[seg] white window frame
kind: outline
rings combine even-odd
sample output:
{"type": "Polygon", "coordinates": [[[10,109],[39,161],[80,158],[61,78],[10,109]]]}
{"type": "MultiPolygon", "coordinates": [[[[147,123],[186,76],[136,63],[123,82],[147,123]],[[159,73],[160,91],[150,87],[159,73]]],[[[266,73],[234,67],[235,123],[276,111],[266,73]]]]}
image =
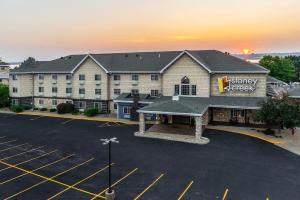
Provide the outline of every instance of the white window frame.
{"type": "Polygon", "coordinates": [[[85,74],[79,74],[78,80],[81,81],[85,81],[85,74]],[[82,78],[83,78],[83,79],[82,80],[82,78]]]}
{"type": "Polygon", "coordinates": [[[44,75],[42,74],[38,74],[38,79],[40,80],[44,80],[44,75]]]}
{"type": "Polygon", "coordinates": [[[97,108],[99,111],[102,110],[102,103],[100,102],[94,102],[94,108],[97,108]],[[97,105],[98,105],[98,106],[97,107],[97,105]]]}
{"type": "Polygon", "coordinates": [[[132,81],[139,81],[139,75],[137,74],[132,74],[131,77],[132,81]]]}
{"type": "Polygon", "coordinates": [[[58,101],[56,100],[58,99],[52,99],[52,106],[57,106],[58,101]],[[55,102],[55,103],[54,104],[54,102],[55,102]]]}
{"type": "Polygon", "coordinates": [[[131,107],[127,106],[124,106],[123,109],[123,114],[128,115],[132,114],[131,113],[131,107]],[[125,111],[126,111],[126,112],[125,113],[125,111]]]}
{"type": "Polygon", "coordinates": [[[101,78],[101,74],[95,74],[94,79],[95,77],[95,81],[101,81],[102,77],[101,78]],[[96,78],[99,77],[99,79],[96,78]]]}
{"type": "Polygon", "coordinates": [[[66,90],[66,94],[72,94],[72,88],[71,87],[67,87],[66,90]],[[70,89],[70,92],[68,92],[68,89],[70,89]]]}
{"type": "Polygon", "coordinates": [[[44,99],[39,99],[38,102],[39,105],[44,105],[44,99]]]}
{"type": "Polygon", "coordinates": [[[43,93],[44,91],[44,87],[38,87],[38,91],[39,93],[43,93]]]}
{"type": "Polygon", "coordinates": [[[159,79],[159,75],[157,74],[151,74],[150,76],[150,80],[153,81],[158,81],[159,79]],[[154,78],[155,77],[157,78],[154,78]]]}
{"type": "Polygon", "coordinates": [[[54,94],[58,93],[58,87],[52,87],[52,93],[56,93],[54,94]]]}
{"type": "Polygon", "coordinates": [[[101,89],[97,88],[95,90],[95,95],[101,95],[102,93],[101,89]],[[99,90],[100,92],[100,94],[97,94],[96,91],[99,90]]]}
{"type": "Polygon", "coordinates": [[[85,94],[85,89],[86,88],[79,88],[78,92],[80,93],[78,94],[83,94],[81,95],[85,94]],[[84,91],[83,93],[79,92],[81,91],[84,91]]]}
{"type": "Polygon", "coordinates": [[[114,89],[114,95],[120,95],[121,93],[121,89],[114,89]],[[119,91],[117,94],[116,91],[119,91]]]}
{"type": "Polygon", "coordinates": [[[79,109],[86,109],[86,102],[84,101],[78,101],[77,104],[79,109]],[[81,105],[82,103],[82,107],[81,105]]]}
{"type": "Polygon", "coordinates": [[[159,90],[151,90],[150,92],[150,96],[153,97],[157,97],[159,94],[159,90]]]}
{"type": "Polygon", "coordinates": [[[18,93],[18,88],[16,87],[11,88],[13,89],[13,93],[18,93]]]}
{"type": "Polygon", "coordinates": [[[72,79],[72,75],[70,74],[66,74],[66,78],[65,76],[66,80],[71,80],[72,79]]]}
{"type": "Polygon", "coordinates": [[[116,81],[120,81],[121,79],[121,75],[119,74],[114,74],[113,76],[113,80],[116,81]],[[117,79],[117,77],[118,77],[118,78],[117,79]]]}
{"type": "Polygon", "coordinates": [[[12,99],[12,105],[19,105],[19,99],[12,99]]]}
{"type": "Polygon", "coordinates": [[[15,74],[12,75],[12,80],[18,80],[18,76],[15,74]]]}
{"type": "Polygon", "coordinates": [[[57,80],[58,79],[58,75],[56,74],[52,74],[52,80],[57,80]]]}

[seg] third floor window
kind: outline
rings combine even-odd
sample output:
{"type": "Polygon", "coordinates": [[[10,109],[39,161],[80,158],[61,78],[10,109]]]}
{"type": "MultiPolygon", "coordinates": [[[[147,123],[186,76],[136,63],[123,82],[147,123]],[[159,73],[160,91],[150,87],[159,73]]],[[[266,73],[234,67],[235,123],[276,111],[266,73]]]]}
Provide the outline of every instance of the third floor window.
{"type": "Polygon", "coordinates": [[[117,75],[117,74],[113,76],[113,80],[115,81],[119,81],[121,79],[120,76],[121,75],[117,75]]]}
{"type": "Polygon", "coordinates": [[[57,74],[53,74],[52,77],[53,80],[57,80],[57,76],[58,78],[57,74]]]}
{"type": "Polygon", "coordinates": [[[79,77],[80,82],[81,81],[85,80],[85,75],[84,74],[80,74],[79,77]]]}
{"type": "Polygon", "coordinates": [[[85,94],[85,89],[84,88],[80,88],[79,90],[79,94],[85,94]]]}
{"type": "Polygon", "coordinates": [[[72,78],[71,74],[67,74],[66,76],[66,80],[71,80],[72,78]]]}
{"type": "Polygon", "coordinates": [[[39,74],[38,77],[39,80],[44,80],[44,75],[43,74],[39,74]]]}
{"type": "Polygon", "coordinates": [[[40,93],[44,92],[44,87],[39,87],[38,89],[40,93]]]}
{"type": "Polygon", "coordinates": [[[134,81],[138,81],[139,80],[139,76],[137,74],[133,74],[132,77],[133,82],[134,81]]]}
{"type": "Polygon", "coordinates": [[[95,81],[100,81],[101,79],[101,74],[95,74],[95,81]]]}

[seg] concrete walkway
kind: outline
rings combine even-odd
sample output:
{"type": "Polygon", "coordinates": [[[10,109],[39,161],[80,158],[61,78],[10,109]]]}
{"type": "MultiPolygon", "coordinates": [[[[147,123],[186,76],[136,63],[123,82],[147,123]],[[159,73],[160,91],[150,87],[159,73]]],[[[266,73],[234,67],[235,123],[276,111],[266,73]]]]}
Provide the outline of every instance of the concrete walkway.
{"type": "Polygon", "coordinates": [[[298,155],[300,155],[300,129],[298,128],[295,133],[296,134],[292,135],[290,130],[283,130],[282,133],[282,138],[277,138],[273,136],[267,135],[266,135],[258,130],[264,130],[260,128],[242,127],[228,126],[214,125],[211,125],[207,126],[207,129],[225,131],[244,135],[266,141],[285,149],[298,155]]]}
{"type": "Polygon", "coordinates": [[[17,115],[22,115],[41,116],[58,118],[62,118],[80,120],[94,121],[103,122],[117,122],[127,124],[138,124],[138,122],[133,122],[128,120],[122,119],[116,119],[116,117],[112,116],[106,116],[108,115],[103,116],[99,115],[92,117],[88,117],[81,114],[77,115],[67,114],[60,114],[48,112],[34,111],[23,111],[25,112],[17,113],[17,115]]]}

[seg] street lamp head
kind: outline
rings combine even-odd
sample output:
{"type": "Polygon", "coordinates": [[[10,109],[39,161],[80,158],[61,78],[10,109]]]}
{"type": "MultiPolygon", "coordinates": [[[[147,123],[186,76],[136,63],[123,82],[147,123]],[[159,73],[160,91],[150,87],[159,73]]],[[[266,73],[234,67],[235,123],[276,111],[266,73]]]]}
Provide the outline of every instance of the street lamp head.
{"type": "Polygon", "coordinates": [[[101,142],[102,140],[102,144],[105,145],[109,144],[110,143],[119,143],[119,142],[115,136],[114,138],[100,139],[101,142]]]}

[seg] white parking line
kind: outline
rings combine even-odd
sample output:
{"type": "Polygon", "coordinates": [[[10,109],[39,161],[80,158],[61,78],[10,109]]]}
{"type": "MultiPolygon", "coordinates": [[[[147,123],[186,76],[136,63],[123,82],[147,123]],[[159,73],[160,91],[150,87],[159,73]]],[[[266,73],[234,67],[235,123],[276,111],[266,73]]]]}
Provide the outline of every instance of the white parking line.
{"type": "Polygon", "coordinates": [[[29,119],[32,121],[39,119],[45,116],[40,116],[35,118],[29,119]]]}
{"type": "Polygon", "coordinates": [[[70,120],[65,121],[60,124],[66,124],[72,121],[74,121],[74,119],[70,119],[70,120]]]}
{"type": "Polygon", "coordinates": [[[1,136],[0,139],[2,139],[6,137],[7,136],[1,136]]]}

